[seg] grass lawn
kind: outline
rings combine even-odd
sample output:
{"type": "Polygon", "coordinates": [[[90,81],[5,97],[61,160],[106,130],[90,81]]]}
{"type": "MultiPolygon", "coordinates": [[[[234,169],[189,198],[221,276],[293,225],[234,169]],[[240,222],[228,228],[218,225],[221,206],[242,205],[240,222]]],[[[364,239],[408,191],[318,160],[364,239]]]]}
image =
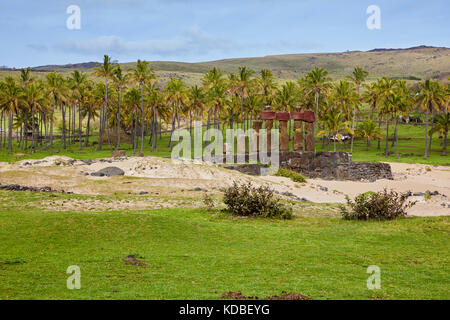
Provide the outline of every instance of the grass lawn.
{"type": "Polygon", "coordinates": [[[0,191],[0,299],[216,299],[227,291],[241,291],[245,295],[267,296],[285,291],[301,293],[315,299],[449,299],[449,217],[411,218],[388,222],[365,222],[345,221],[337,217],[299,216],[290,221],[231,218],[223,213],[207,211],[203,209],[165,209],[146,211],[100,212],[49,212],[32,206],[44,199],[75,198],[80,196],[72,195],[0,191]],[[81,290],[66,289],[66,268],[75,264],[81,268],[81,290]],[[381,289],[370,291],[366,286],[368,265],[378,265],[381,269],[381,289]],[[125,257],[135,254],[146,266],[124,265],[125,257]]]}

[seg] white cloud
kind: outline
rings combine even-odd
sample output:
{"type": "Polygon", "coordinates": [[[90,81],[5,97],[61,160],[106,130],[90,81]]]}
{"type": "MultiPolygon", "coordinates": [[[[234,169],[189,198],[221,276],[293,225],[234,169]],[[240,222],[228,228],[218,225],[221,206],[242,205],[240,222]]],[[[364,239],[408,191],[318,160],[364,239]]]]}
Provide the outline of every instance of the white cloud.
{"type": "Polygon", "coordinates": [[[225,53],[236,48],[238,45],[227,39],[222,39],[208,34],[200,30],[197,26],[185,30],[179,35],[167,40],[156,40],[128,41],[116,36],[102,36],[92,40],[80,41],[69,41],[59,45],[59,48],[67,52],[86,54],[101,54],[105,53],[122,54],[145,54],[157,56],[176,56],[180,54],[199,55],[214,52],[225,53]]]}

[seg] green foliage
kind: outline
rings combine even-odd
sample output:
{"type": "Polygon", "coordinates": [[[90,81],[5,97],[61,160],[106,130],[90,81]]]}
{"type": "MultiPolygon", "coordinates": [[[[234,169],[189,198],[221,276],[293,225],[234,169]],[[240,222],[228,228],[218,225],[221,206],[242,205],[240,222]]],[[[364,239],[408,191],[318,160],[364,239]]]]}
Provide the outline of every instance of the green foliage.
{"type": "Polygon", "coordinates": [[[284,206],[279,199],[274,198],[274,192],[267,187],[262,186],[257,188],[253,187],[251,183],[239,185],[235,180],[232,186],[226,189],[225,188],[224,202],[227,207],[227,211],[236,216],[247,216],[273,218],[290,219],[293,217],[292,208],[284,206]]]}
{"type": "Polygon", "coordinates": [[[385,189],[381,192],[368,192],[360,194],[354,198],[354,202],[347,197],[346,197],[348,206],[350,207],[350,211],[345,206],[341,206],[341,212],[344,219],[351,220],[392,220],[397,218],[406,216],[406,210],[415,204],[414,202],[407,202],[408,193],[399,193],[393,190],[389,191],[389,192],[385,189]]]}
{"type": "Polygon", "coordinates": [[[280,167],[279,166],[278,172],[274,175],[279,176],[289,178],[293,181],[298,183],[302,183],[306,182],[306,180],[301,174],[291,170],[280,167]]]}

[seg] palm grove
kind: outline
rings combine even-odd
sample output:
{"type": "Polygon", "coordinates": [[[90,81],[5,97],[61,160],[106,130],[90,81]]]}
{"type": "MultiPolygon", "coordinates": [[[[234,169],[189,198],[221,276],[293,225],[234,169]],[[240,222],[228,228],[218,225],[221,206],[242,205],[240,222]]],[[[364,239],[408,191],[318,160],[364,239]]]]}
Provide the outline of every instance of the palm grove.
{"type": "Polygon", "coordinates": [[[250,127],[253,119],[258,119],[265,105],[270,105],[277,111],[313,110],[319,117],[314,127],[315,137],[321,137],[323,146],[337,152],[346,132],[350,137],[350,152],[353,152],[354,136],[365,139],[368,147],[373,139],[378,142],[378,147],[388,155],[389,133],[393,134],[392,145],[396,147],[396,154],[398,158],[398,123],[405,120],[414,111],[419,111],[424,115],[425,159],[430,156],[433,133],[440,133],[443,137],[443,152],[445,156],[450,119],[448,110],[449,86],[428,79],[411,88],[404,80],[396,80],[383,77],[371,82],[367,81],[368,73],[358,66],[346,79],[333,82],[325,69],[317,67],[296,81],[289,81],[280,84],[270,70],[262,70],[258,73],[246,67],[240,67],[237,73],[226,73],[216,68],[211,69],[203,76],[201,85],[188,86],[179,78],[173,77],[163,87],[148,62],[138,60],[135,68],[126,72],[105,55],[103,63],[98,65],[93,75],[75,70],[66,78],[57,72],[48,73],[43,80],[34,79],[29,69],[22,69],[19,78],[7,77],[0,84],[0,147],[12,153],[18,150],[31,153],[46,149],[50,154],[57,153],[71,145],[77,145],[80,150],[95,144],[98,151],[105,147],[118,151],[124,138],[131,143],[133,154],[142,154],[145,142],[149,144],[152,151],[158,148],[164,126],[170,134],[180,127],[191,129],[194,120],[204,121],[207,128],[215,127],[220,130],[239,127],[246,129],[250,127]],[[361,118],[362,105],[369,106],[371,115],[366,119],[361,118]],[[381,133],[382,124],[386,131],[381,133]]]}

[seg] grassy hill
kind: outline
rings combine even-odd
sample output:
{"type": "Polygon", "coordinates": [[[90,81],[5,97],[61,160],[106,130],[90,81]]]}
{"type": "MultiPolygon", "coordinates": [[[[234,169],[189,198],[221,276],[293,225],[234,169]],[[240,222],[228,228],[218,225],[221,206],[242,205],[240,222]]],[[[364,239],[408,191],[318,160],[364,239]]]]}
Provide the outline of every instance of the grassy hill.
{"type": "MultiPolygon", "coordinates": [[[[203,73],[215,66],[227,72],[236,72],[239,66],[247,66],[257,71],[264,68],[273,70],[275,76],[281,79],[296,79],[316,66],[324,68],[329,71],[330,75],[333,79],[340,79],[351,73],[354,67],[358,65],[369,71],[371,79],[384,75],[390,77],[417,80],[433,77],[438,78],[450,71],[450,48],[420,46],[406,49],[376,49],[364,52],[360,51],[353,51],[337,53],[321,53],[278,55],[260,57],[227,59],[207,62],[191,63],[163,61],[150,61],[151,65],[162,79],[177,75],[182,77],[189,84],[198,82],[203,73]]],[[[77,69],[86,71],[91,69],[96,63],[87,63],[57,66],[53,65],[32,68],[38,73],[51,71],[68,72],[77,69]]],[[[135,67],[135,62],[122,63],[125,70],[135,67]]],[[[14,73],[14,71],[0,71],[0,78],[4,77],[6,73],[14,73]]]]}

